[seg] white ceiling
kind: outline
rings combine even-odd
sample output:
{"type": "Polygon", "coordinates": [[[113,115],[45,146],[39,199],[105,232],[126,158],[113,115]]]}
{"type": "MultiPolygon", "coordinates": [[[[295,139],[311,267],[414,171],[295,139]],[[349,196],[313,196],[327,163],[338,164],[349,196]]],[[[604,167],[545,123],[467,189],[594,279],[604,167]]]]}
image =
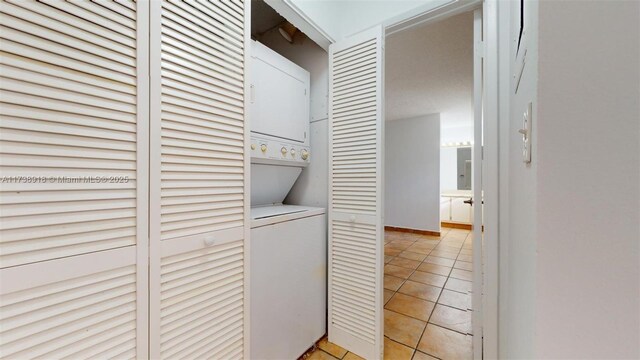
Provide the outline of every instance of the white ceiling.
{"type": "Polygon", "coordinates": [[[442,128],[472,127],[473,85],[473,12],[467,12],[443,20],[390,35],[386,38],[385,57],[385,74],[386,120],[394,120],[408,118],[434,113],[441,113],[442,128]]]}

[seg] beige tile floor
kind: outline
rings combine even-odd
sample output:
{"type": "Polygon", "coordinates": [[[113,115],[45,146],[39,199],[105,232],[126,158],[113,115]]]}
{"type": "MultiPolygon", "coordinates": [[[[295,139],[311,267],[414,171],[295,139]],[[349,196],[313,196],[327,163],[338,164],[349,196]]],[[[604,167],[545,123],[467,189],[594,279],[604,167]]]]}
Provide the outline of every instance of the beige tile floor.
{"type": "MultiPolygon", "coordinates": [[[[386,360],[472,359],[471,309],[472,249],[472,234],[466,230],[443,228],[440,237],[385,231],[384,310],[385,331],[384,355],[386,360]]],[[[307,355],[307,360],[353,360],[362,358],[322,339],[317,350],[307,355]]]]}

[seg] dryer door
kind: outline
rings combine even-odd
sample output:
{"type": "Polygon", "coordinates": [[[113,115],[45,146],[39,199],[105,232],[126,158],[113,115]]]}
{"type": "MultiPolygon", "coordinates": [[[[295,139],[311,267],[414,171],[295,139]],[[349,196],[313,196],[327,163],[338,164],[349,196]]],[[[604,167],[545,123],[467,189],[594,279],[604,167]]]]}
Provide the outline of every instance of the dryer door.
{"type": "Polygon", "coordinates": [[[309,127],[309,92],[310,76],[308,72],[260,43],[252,42],[251,75],[251,132],[303,143],[307,143],[309,127]]]}

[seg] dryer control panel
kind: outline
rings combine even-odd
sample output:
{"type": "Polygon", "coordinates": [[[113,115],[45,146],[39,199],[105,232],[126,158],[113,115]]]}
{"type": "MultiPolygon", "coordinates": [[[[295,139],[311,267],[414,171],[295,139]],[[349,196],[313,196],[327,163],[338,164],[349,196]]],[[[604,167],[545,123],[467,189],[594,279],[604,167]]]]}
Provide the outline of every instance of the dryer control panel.
{"type": "Polygon", "coordinates": [[[306,166],[310,161],[310,148],[295,142],[290,142],[266,137],[253,136],[251,138],[250,146],[251,148],[251,163],[258,163],[296,166],[306,166]]]}

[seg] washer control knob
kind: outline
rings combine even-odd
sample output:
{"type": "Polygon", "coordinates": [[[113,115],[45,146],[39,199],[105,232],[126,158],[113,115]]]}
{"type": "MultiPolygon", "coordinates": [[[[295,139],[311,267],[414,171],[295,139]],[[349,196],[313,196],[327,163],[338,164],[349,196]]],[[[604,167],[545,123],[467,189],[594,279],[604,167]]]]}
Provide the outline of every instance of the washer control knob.
{"type": "Polygon", "coordinates": [[[290,151],[290,152],[293,158],[294,157],[295,157],[296,152],[295,149],[292,148],[290,151]]]}
{"type": "Polygon", "coordinates": [[[251,150],[255,150],[256,149],[256,145],[255,144],[251,144],[251,150]]]}
{"type": "Polygon", "coordinates": [[[267,145],[265,144],[261,144],[261,150],[262,152],[266,152],[267,150],[267,145]]]}
{"type": "Polygon", "coordinates": [[[309,155],[309,154],[307,150],[302,150],[301,155],[301,156],[303,160],[307,160],[307,159],[309,155]]]}
{"type": "Polygon", "coordinates": [[[281,150],[281,152],[283,156],[287,154],[288,150],[284,147],[282,147],[281,150]]]}

